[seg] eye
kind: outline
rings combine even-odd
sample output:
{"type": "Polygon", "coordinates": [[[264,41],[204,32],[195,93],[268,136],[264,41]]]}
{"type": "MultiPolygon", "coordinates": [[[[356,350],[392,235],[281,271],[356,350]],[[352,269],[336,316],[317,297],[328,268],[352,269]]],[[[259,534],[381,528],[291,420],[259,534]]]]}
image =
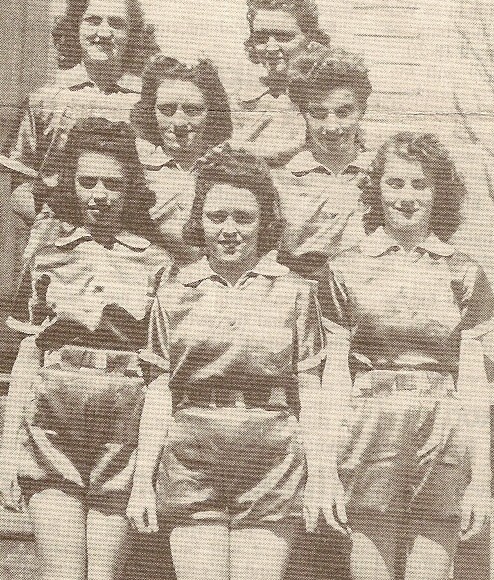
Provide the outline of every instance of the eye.
{"type": "Polygon", "coordinates": [[[122,178],[115,178],[105,177],[107,178],[102,178],[102,182],[105,188],[110,191],[119,192],[123,191],[125,187],[125,180],[122,178]]]}
{"type": "Polygon", "coordinates": [[[269,33],[265,31],[256,31],[251,34],[251,39],[254,44],[265,44],[268,42],[269,38],[269,33]]]}
{"type": "Polygon", "coordinates": [[[228,215],[226,211],[216,211],[212,212],[207,212],[206,215],[209,220],[214,223],[218,224],[224,222],[227,218],[228,215]]]}
{"type": "Polygon", "coordinates": [[[99,26],[102,22],[102,17],[95,15],[89,15],[83,18],[84,22],[87,23],[92,26],[99,26]]]}
{"type": "Polygon", "coordinates": [[[179,106],[175,103],[168,103],[166,104],[161,104],[157,105],[157,108],[161,114],[168,117],[172,117],[176,112],[179,106]]]}
{"type": "Polygon", "coordinates": [[[355,106],[351,105],[345,105],[335,109],[335,116],[338,118],[343,118],[347,117],[354,112],[355,108],[355,106]]]}
{"type": "Polygon", "coordinates": [[[390,186],[394,189],[400,189],[404,187],[405,183],[404,179],[400,178],[396,178],[390,177],[385,180],[386,185],[390,186]]]}
{"type": "Polygon", "coordinates": [[[182,106],[184,113],[188,116],[192,117],[201,115],[205,111],[205,107],[201,105],[199,105],[187,104],[182,106]]]}
{"type": "Polygon", "coordinates": [[[416,179],[412,180],[412,187],[417,190],[425,190],[428,186],[427,181],[422,178],[418,178],[420,179],[416,179]]]}
{"type": "Polygon", "coordinates": [[[124,18],[116,16],[110,16],[108,19],[108,25],[112,28],[118,30],[122,30],[126,28],[127,26],[127,22],[124,18]]]}
{"type": "Polygon", "coordinates": [[[310,106],[308,109],[309,115],[314,118],[319,120],[323,120],[327,118],[329,111],[327,108],[319,106],[310,106]]]}
{"type": "Polygon", "coordinates": [[[253,223],[256,219],[256,214],[244,211],[238,211],[240,212],[235,212],[233,216],[234,220],[239,224],[249,224],[253,223]]]}
{"type": "Polygon", "coordinates": [[[278,43],[285,43],[290,42],[294,40],[296,35],[294,32],[278,31],[274,32],[273,33],[272,35],[278,43]]]}
{"type": "Polygon", "coordinates": [[[94,176],[78,176],[77,179],[78,184],[85,189],[92,189],[97,185],[98,181],[99,178],[94,176]]]}

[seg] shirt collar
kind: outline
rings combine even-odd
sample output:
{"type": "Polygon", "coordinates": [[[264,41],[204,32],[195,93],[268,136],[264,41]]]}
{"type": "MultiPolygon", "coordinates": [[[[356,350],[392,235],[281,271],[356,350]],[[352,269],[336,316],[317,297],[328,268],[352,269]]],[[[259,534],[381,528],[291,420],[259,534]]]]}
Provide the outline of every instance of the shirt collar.
{"type": "MultiPolygon", "coordinates": [[[[57,72],[56,81],[56,85],[73,90],[77,90],[86,86],[95,86],[95,83],[91,80],[83,63],[79,63],[70,69],[66,70],[61,70],[57,72]]],[[[141,82],[139,78],[132,75],[124,74],[115,84],[115,90],[110,92],[132,93],[139,94],[141,90],[141,82]]]]}
{"type": "MultiPolygon", "coordinates": [[[[298,153],[287,163],[286,167],[292,174],[306,174],[321,168],[325,169],[330,174],[334,173],[315,159],[311,151],[305,150],[298,153]]],[[[376,154],[374,151],[366,151],[362,150],[358,154],[355,160],[350,163],[341,173],[350,173],[364,171],[362,172],[367,172],[376,154]]]]}
{"type": "MultiPolygon", "coordinates": [[[[381,225],[372,233],[364,238],[360,244],[361,249],[364,254],[373,257],[377,257],[383,255],[393,248],[401,248],[396,240],[387,234],[381,225]]],[[[425,240],[417,245],[417,248],[434,255],[445,257],[451,256],[455,251],[453,246],[442,241],[432,232],[425,240]]]]}
{"type": "Polygon", "coordinates": [[[164,167],[177,168],[178,164],[174,161],[173,157],[165,153],[162,146],[156,145],[144,139],[137,137],[136,140],[136,147],[141,164],[152,170],[158,170],[164,167]]]}
{"type": "MultiPolygon", "coordinates": [[[[90,232],[85,227],[81,226],[75,227],[64,221],[61,226],[62,233],[55,242],[55,246],[61,248],[74,244],[78,244],[86,241],[90,241],[93,239],[90,232]]],[[[151,245],[150,241],[142,237],[124,230],[115,235],[115,241],[124,246],[136,251],[141,251],[146,249],[151,245]]]]}
{"type": "MultiPolygon", "coordinates": [[[[185,285],[196,284],[209,278],[217,278],[220,276],[210,268],[208,258],[205,256],[199,260],[180,269],[177,275],[177,281],[185,285]]],[[[244,276],[255,275],[261,275],[267,277],[278,277],[284,275],[289,272],[289,269],[275,261],[272,256],[267,255],[262,257],[252,270],[247,271],[244,276]]]]}

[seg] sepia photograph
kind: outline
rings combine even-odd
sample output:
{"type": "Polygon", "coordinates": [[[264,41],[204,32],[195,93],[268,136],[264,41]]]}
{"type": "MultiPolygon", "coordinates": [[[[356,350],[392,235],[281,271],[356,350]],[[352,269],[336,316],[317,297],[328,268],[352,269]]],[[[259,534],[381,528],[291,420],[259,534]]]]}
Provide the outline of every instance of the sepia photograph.
{"type": "Polygon", "coordinates": [[[8,0],[0,4],[0,580],[494,580],[494,508],[491,470],[494,408],[494,0],[8,0]]]}

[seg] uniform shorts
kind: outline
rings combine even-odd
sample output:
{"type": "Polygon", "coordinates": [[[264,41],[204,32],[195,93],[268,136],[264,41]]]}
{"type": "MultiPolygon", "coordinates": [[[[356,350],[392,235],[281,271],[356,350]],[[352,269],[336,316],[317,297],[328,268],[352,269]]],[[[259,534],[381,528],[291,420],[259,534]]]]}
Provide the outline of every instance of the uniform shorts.
{"type": "Polygon", "coordinates": [[[224,522],[233,527],[254,526],[269,522],[276,522],[288,517],[300,517],[302,512],[302,496],[306,478],[306,464],[299,424],[296,418],[287,411],[277,411],[252,408],[219,407],[214,408],[190,406],[175,413],[158,473],[157,488],[159,513],[177,523],[208,521],[224,522]]]}
{"type": "Polygon", "coordinates": [[[72,346],[66,346],[48,356],[36,382],[31,419],[24,422],[24,436],[19,474],[20,485],[27,498],[44,489],[59,489],[84,500],[88,505],[109,514],[124,514],[131,488],[138,434],[139,420],[143,402],[143,380],[139,375],[136,352],[101,350],[72,346]]]}
{"type": "Polygon", "coordinates": [[[462,498],[470,477],[470,465],[464,438],[462,434],[461,405],[453,390],[444,387],[445,383],[450,383],[451,376],[427,371],[410,371],[406,373],[393,371],[370,371],[365,379],[380,387],[370,394],[354,397],[348,423],[341,442],[339,458],[339,474],[346,492],[348,513],[374,512],[379,514],[396,515],[406,512],[421,519],[446,519],[459,517],[462,498]],[[404,390],[393,388],[401,382],[404,390]]]}

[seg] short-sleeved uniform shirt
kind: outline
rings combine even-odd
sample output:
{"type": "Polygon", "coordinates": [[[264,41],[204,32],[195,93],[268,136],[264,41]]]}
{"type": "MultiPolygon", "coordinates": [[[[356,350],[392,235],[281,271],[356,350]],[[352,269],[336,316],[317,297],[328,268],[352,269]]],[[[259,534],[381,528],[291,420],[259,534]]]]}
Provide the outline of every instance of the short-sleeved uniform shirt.
{"type": "Polygon", "coordinates": [[[365,234],[362,219],[365,209],[361,201],[361,189],[368,178],[368,173],[371,163],[375,156],[375,152],[367,151],[360,152],[355,160],[337,174],[318,162],[308,149],[296,155],[282,170],[273,170],[273,175],[280,197],[281,215],[286,221],[286,227],[281,246],[287,264],[299,271],[297,264],[292,264],[289,260],[300,263],[302,273],[304,269],[304,262],[320,265],[346,248],[356,245],[365,234]],[[313,242],[320,231],[324,231],[324,247],[313,242]]]}
{"type": "Polygon", "coordinates": [[[451,373],[455,378],[458,374],[461,332],[467,330],[474,331],[491,318],[494,310],[493,295],[482,268],[473,260],[431,234],[410,253],[405,252],[381,227],[368,236],[357,246],[344,252],[330,263],[329,276],[320,283],[319,294],[323,316],[330,331],[350,333],[350,365],[353,372],[377,369],[389,370],[412,369],[451,373]]]}
{"type": "Polygon", "coordinates": [[[90,80],[83,64],[79,64],[67,71],[60,71],[55,82],[42,87],[30,95],[22,118],[18,130],[8,142],[0,159],[0,164],[12,170],[33,178],[37,177],[39,172],[41,177],[50,185],[50,180],[59,170],[58,166],[59,156],[65,145],[68,133],[78,119],[96,116],[101,116],[115,122],[120,121],[129,122],[130,110],[140,97],[140,80],[136,77],[124,76],[112,87],[104,93],[90,80]]]}
{"type": "Polygon", "coordinates": [[[34,255],[18,296],[12,315],[7,322],[13,328],[28,334],[36,334],[45,322],[61,313],[85,326],[87,330],[84,336],[76,338],[85,345],[99,346],[103,348],[124,348],[132,350],[142,346],[142,339],[148,313],[161,275],[172,263],[168,253],[140,236],[123,231],[116,235],[113,245],[107,248],[94,241],[87,229],[63,224],[65,235],[60,236],[53,245],[42,249],[34,255]]]}
{"type": "Polygon", "coordinates": [[[183,241],[182,230],[185,222],[189,219],[195,193],[195,178],[194,169],[187,171],[181,168],[179,164],[159,146],[141,138],[136,138],[136,145],[140,161],[145,170],[146,181],[149,188],[155,193],[156,203],[149,211],[151,219],[159,226],[163,244],[168,249],[177,257],[189,259],[199,257],[198,251],[196,251],[183,241]]]}
{"type": "Polygon", "coordinates": [[[140,353],[143,359],[170,373],[170,388],[224,388],[249,390],[269,386],[289,388],[294,386],[297,372],[315,368],[320,364],[323,354],[322,334],[315,285],[303,279],[266,255],[233,286],[212,270],[206,257],[179,270],[175,278],[164,283],[158,291],[151,315],[149,343],[147,350],[140,353]]]}

